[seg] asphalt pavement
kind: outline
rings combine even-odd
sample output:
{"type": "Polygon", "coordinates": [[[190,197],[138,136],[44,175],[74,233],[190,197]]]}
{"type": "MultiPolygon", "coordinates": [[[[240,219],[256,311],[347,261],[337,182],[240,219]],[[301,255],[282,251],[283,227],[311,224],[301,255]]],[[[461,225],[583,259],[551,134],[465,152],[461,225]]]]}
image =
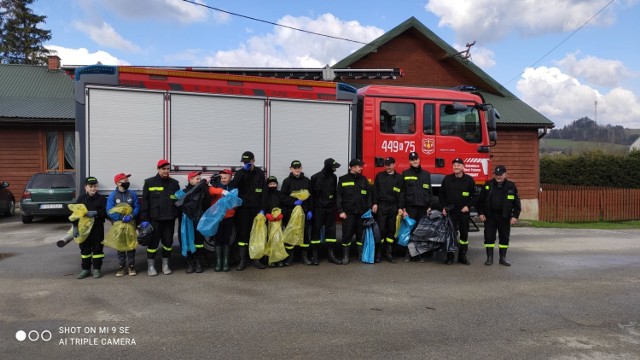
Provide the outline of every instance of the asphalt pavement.
{"type": "Polygon", "coordinates": [[[486,265],[481,232],[470,233],[470,265],[445,265],[440,257],[424,263],[364,264],[353,258],[349,265],[339,266],[323,262],[318,266],[304,266],[298,262],[291,267],[260,270],[251,267],[241,272],[215,273],[211,267],[201,274],[186,274],[178,248],[171,259],[174,269],[173,275],[146,276],[145,249],[137,248],[137,276],[116,278],[117,262],[115,250],[105,249],[104,278],[76,280],[81,265],[78,247],[73,243],[59,250],[55,244],[70,226],[62,219],[37,220],[32,224],[22,225],[18,216],[0,219],[0,355],[2,359],[136,358],[177,359],[260,359],[264,358],[321,359],[563,359],[640,359],[640,230],[589,230],[513,228],[508,258],[513,266],[486,265]]]}

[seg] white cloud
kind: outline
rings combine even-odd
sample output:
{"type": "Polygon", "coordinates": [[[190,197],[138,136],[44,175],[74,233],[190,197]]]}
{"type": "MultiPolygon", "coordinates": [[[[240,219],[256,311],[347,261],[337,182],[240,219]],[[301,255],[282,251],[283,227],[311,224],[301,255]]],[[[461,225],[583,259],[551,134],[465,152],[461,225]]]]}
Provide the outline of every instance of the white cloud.
{"type": "MultiPolygon", "coordinates": [[[[252,37],[235,49],[197,57],[195,64],[203,66],[240,66],[263,67],[322,67],[327,64],[332,65],[364,45],[357,43],[333,39],[305,33],[282,27],[275,27],[272,33],[252,37]]],[[[344,21],[331,14],[324,14],[315,18],[286,16],[277,21],[281,24],[314,32],[345,38],[367,43],[383,34],[384,30],[371,26],[364,26],[356,21],[344,21]]]]}
{"type": "Polygon", "coordinates": [[[606,93],[602,93],[586,85],[582,84],[575,78],[562,72],[558,67],[539,67],[537,68],[527,68],[523,74],[521,79],[517,84],[517,88],[521,95],[521,99],[556,123],[556,127],[561,127],[581,117],[587,116],[591,118],[595,118],[595,101],[597,101],[598,122],[603,124],[620,125],[631,128],[640,128],[640,98],[631,91],[618,87],[611,90],[606,93]]]}
{"type": "MultiPolygon", "coordinates": [[[[496,64],[495,57],[495,53],[489,49],[475,45],[470,48],[471,55],[470,59],[474,64],[483,69],[490,68],[496,64]]],[[[457,43],[452,46],[460,51],[464,51],[468,48],[457,43]]]]}
{"type": "MultiPolygon", "coordinates": [[[[454,30],[461,41],[477,40],[482,43],[494,42],[504,38],[515,31],[527,37],[549,33],[573,31],[583,24],[601,9],[606,4],[601,0],[572,0],[538,1],[488,0],[428,0],[425,9],[439,17],[439,27],[448,26],[454,30]]],[[[588,26],[606,26],[612,24],[615,19],[610,7],[591,21],[588,26]]],[[[634,0],[621,5],[632,6],[634,0]]]]}
{"type": "Polygon", "coordinates": [[[47,49],[55,51],[57,55],[61,58],[61,65],[91,65],[99,62],[105,65],[130,65],[127,61],[118,58],[104,51],[97,51],[92,53],[84,48],[72,49],[54,45],[47,45],[47,49]]]}
{"type": "Polygon", "coordinates": [[[631,71],[619,60],[602,59],[592,56],[587,56],[581,59],[577,59],[575,54],[569,54],[563,59],[557,62],[557,63],[562,70],[572,76],[583,79],[592,84],[610,87],[618,86],[620,83],[633,75],[631,71]]]}
{"type": "Polygon", "coordinates": [[[140,48],[132,42],[123,38],[121,35],[119,35],[111,25],[103,21],[96,23],[81,22],[77,21],[73,23],[77,29],[87,34],[93,41],[102,46],[132,52],[139,52],[140,48]]]}
{"type": "MultiPolygon", "coordinates": [[[[176,20],[181,23],[187,24],[206,21],[211,13],[215,21],[221,23],[227,22],[230,18],[229,14],[209,9],[179,0],[107,0],[103,3],[108,6],[111,10],[121,16],[131,18],[158,18],[163,19],[176,20]]],[[[192,0],[200,4],[204,4],[203,0],[192,0]]]]}

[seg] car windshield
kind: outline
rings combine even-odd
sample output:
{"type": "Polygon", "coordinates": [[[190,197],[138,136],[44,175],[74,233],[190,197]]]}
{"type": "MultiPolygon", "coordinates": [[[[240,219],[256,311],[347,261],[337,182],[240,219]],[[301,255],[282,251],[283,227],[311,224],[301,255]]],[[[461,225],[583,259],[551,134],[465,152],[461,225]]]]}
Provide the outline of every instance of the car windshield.
{"type": "Polygon", "coordinates": [[[34,176],[31,180],[28,188],[35,189],[52,189],[71,188],[75,188],[75,182],[73,176],[69,174],[40,174],[34,176]]]}

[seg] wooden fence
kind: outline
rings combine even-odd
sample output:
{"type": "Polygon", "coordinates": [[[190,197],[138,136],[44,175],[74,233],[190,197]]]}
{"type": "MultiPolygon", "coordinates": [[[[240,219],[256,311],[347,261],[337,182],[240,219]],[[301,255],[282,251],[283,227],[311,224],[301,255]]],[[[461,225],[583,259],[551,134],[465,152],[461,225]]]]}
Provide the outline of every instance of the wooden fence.
{"type": "Polygon", "coordinates": [[[558,222],[587,222],[633,220],[640,220],[640,189],[628,189],[578,186],[543,184],[542,190],[539,194],[539,212],[541,221],[558,222]]]}

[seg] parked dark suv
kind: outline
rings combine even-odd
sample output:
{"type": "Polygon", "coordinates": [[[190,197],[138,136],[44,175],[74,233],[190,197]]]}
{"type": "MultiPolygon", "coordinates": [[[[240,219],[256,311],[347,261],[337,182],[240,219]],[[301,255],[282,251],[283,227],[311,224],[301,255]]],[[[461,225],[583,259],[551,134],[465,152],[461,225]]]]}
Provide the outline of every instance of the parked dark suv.
{"type": "Polygon", "coordinates": [[[0,182],[0,214],[8,216],[13,216],[15,213],[15,197],[8,188],[10,184],[7,182],[0,182]]]}
{"type": "Polygon", "coordinates": [[[22,222],[26,224],[32,222],[34,216],[67,216],[71,213],[68,209],[67,205],[73,202],[76,197],[74,173],[37,173],[32,176],[28,182],[24,191],[21,202],[22,222]]]}

